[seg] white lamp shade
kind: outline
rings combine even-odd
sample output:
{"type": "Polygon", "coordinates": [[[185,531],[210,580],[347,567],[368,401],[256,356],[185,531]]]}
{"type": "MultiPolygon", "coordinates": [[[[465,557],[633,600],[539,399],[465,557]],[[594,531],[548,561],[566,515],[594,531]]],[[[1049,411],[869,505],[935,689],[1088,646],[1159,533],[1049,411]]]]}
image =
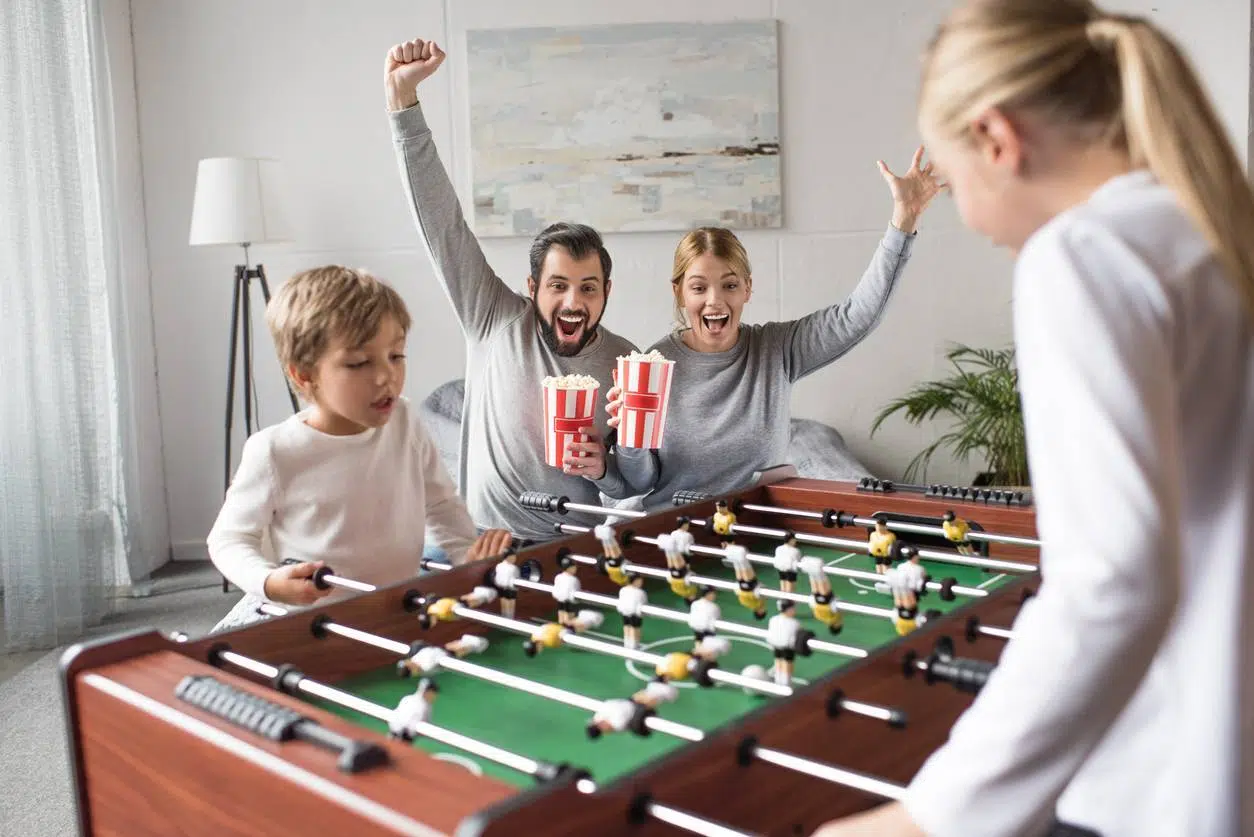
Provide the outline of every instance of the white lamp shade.
{"type": "Polygon", "coordinates": [[[199,162],[190,228],[189,241],[190,245],[251,244],[291,240],[281,181],[281,168],[277,160],[265,158],[245,158],[222,157],[203,159],[199,162]]]}

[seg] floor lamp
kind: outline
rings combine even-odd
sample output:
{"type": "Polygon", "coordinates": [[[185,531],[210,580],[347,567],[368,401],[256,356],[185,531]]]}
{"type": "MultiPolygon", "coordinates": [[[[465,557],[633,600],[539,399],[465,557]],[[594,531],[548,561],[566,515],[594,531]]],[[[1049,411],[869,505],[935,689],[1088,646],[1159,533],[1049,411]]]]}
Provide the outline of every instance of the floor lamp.
{"type": "MultiPolygon", "coordinates": [[[[260,285],[264,303],[269,304],[270,292],[263,265],[250,266],[249,247],[254,244],[289,241],[278,186],[278,162],[270,159],[220,157],[200,160],[198,168],[189,238],[192,246],[235,245],[243,248],[244,264],[235,264],[227,381],[225,427],[224,493],[229,487],[232,476],[232,432],[234,424],[237,371],[237,348],[241,364],[245,439],[254,432],[254,393],[251,292],[254,280],[260,285]]],[[[293,411],[300,409],[295,395],[284,375],[285,385],[293,411]]],[[[224,577],[223,591],[230,587],[224,577]]]]}

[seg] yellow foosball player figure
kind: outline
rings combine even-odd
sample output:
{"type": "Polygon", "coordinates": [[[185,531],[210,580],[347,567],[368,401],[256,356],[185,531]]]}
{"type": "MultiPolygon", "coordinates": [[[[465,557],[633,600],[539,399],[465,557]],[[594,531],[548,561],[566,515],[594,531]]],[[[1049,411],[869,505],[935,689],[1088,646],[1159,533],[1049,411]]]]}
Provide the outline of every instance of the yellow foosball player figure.
{"type": "Polygon", "coordinates": [[[737,521],[736,515],[729,510],[728,503],[724,500],[720,500],[716,502],[716,511],[712,518],[712,527],[714,532],[720,535],[730,535],[732,532],[732,527],[737,521]]]}
{"type": "Polygon", "coordinates": [[[868,552],[873,557],[877,574],[884,574],[892,564],[892,558],[893,550],[897,540],[896,534],[887,528],[887,518],[883,515],[876,515],[875,520],[875,530],[868,535],[868,552]]]}
{"type": "Polygon", "coordinates": [[[815,619],[825,625],[830,633],[834,635],[839,634],[843,628],[843,616],[840,610],[833,606],[833,595],[829,593],[813,593],[811,601],[811,610],[815,619]]]}
{"type": "Polygon", "coordinates": [[[625,559],[620,555],[612,558],[608,557],[604,558],[602,566],[606,575],[616,584],[622,586],[627,584],[628,580],[628,574],[624,571],[623,566],[625,559]]]}
{"type": "Polygon", "coordinates": [[[954,544],[958,552],[964,555],[972,555],[974,550],[968,536],[970,528],[968,522],[961,518],[957,518],[953,511],[949,510],[944,513],[942,520],[942,527],[945,537],[954,544]]]}
{"type": "Polygon", "coordinates": [[[747,609],[751,611],[756,619],[761,620],[766,618],[766,608],[765,601],[758,592],[759,582],[755,579],[750,581],[742,581],[738,582],[737,598],[739,603],[747,609]]]}

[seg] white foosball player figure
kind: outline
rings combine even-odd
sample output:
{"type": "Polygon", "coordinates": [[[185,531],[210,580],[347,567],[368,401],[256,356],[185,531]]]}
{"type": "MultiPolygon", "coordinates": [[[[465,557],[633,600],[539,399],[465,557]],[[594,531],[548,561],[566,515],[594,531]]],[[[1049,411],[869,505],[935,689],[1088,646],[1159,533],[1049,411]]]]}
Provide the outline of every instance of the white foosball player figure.
{"type": "Polygon", "coordinates": [[[674,702],[678,696],[678,689],[664,678],[659,677],[652,680],[628,700],[616,699],[605,701],[594,715],[587,729],[588,736],[595,739],[607,732],[622,732],[629,729],[638,735],[647,735],[647,718],[653,715],[660,704],[674,702]]]}
{"type": "Polygon", "coordinates": [[[502,559],[493,569],[493,584],[500,595],[500,606],[501,614],[507,618],[513,618],[515,611],[517,595],[516,583],[520,575],[516,553],[512,548],[507,551],[502,559]]]}
{"type": "Polygon", "coordinates": [[[798,570],[802,556],[801,552],[797,545],[797,539],[795,533],[789,532],[784,542],[776,548],[774,555],[774,567],[778,571],[780,580],[780,589],[785,592],[793,593],[798,576],[798,570]]]}
{"type": "Polygon", "coordinates": [[[624,647],[635,650],[639,645],[642,622],[642,609],[649,599],[643,587],[644,577],[633,572],[628,576],[626,585],[621,588],[618,595],[617,609],[622,618],[624,647]]]}
{"type": "MultiPolygon", "coordinates": [[[[686,516],[681,516],[678,520],[677,528],[670,533],[670,544],[676,560],[682,565],[686,565],[696,538],[690,531],[691,520],[686,516]]],[[[668,566],[672,555],[668,552],[668,566]]]]}
{"type": "Polygon", "coordinates": [[[613,526],[607,521],[594,526],[594,534],[601,545],[603,555],[608,559],[614,559],[623,557],[613,526]]]}
{"type": "Polygon", "coordinates": [[[777,685],[786,686],[790,685],[796,653],[797,642],[800,626],[795,616],[795,603],[790,600],[781,600],[778,604],[779,612],[768,622],[766,639],[774,653],[774,679],[777,685]]]}
{"type": "Polygon", "coordinates": [[[417,736],[422,725],[429,721],[434,703],[439,691],[438,687],[431,679],[423,678],[419,682],[415,692],[402,698],[391,714],[388,723],[389,733],[391,737],[410,742],[417,736]]]}
{"type": "Polygon", "coordinates": [[[898,634],[903,636],[913,631],[917,626],[918,598],[925,588],[927,580],[926,570],[919,562],[919,557],[916,551],[908,560],[899,564],[888,572],[885,577],[893,596],[897,612],[895,627],[898,634]]]}
{"type": "Polygon", "coordinates": [[[569,556],[563,556],[559,562],[561,570],[554,580],[552,594],[558,605],[558,623],[565,627],[574,627],[575,619],[579,608],[575,595],[581,591],[581,585],[576,575],[577,565],[569,556]]]}
{"type": "Polygon", "coordinates": [[[721,617],[721,609],[717,603],[717,589],[711,586],[705,586],[700,589],[700,596],[690,604],[689,609],[688,624],[694,635],[694,650],[707,638],[714,636],[716,629],[716,624],[721,617]]]}
{"type": "Polygon", "coordinates": [[[403,677],[414,675],[430,675],[439,670],[442,660],[451,655],[462,658],[470,654],[483,653],[490,645],[486,638],[470,634],[466,634],[457,639],[441,645],[422,645],[409,658],[399,661],[396,666],[398,674],[403,677]]]}

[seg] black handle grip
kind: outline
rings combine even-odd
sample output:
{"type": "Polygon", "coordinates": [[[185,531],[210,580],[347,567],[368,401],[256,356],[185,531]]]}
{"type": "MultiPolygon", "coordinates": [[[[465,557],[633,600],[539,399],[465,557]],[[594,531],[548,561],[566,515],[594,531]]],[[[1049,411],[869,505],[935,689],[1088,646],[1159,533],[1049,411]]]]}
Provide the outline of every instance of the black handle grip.
{"type": "Polygon", "coordinates": [[[672,496],[672,503],[676,506],[681,506],[704,501],[710,499],[711,495],[707,493],[693,490],[678,490],[672,496]]]}
{"type": "Polygon", "coordinates": [[[537,511],[548,512],[566,513],[566,505],[570,499],[566,497],[561,497],[540,491],[525,491],[519,497],[519,503],[524,508],[537,511]]]}

